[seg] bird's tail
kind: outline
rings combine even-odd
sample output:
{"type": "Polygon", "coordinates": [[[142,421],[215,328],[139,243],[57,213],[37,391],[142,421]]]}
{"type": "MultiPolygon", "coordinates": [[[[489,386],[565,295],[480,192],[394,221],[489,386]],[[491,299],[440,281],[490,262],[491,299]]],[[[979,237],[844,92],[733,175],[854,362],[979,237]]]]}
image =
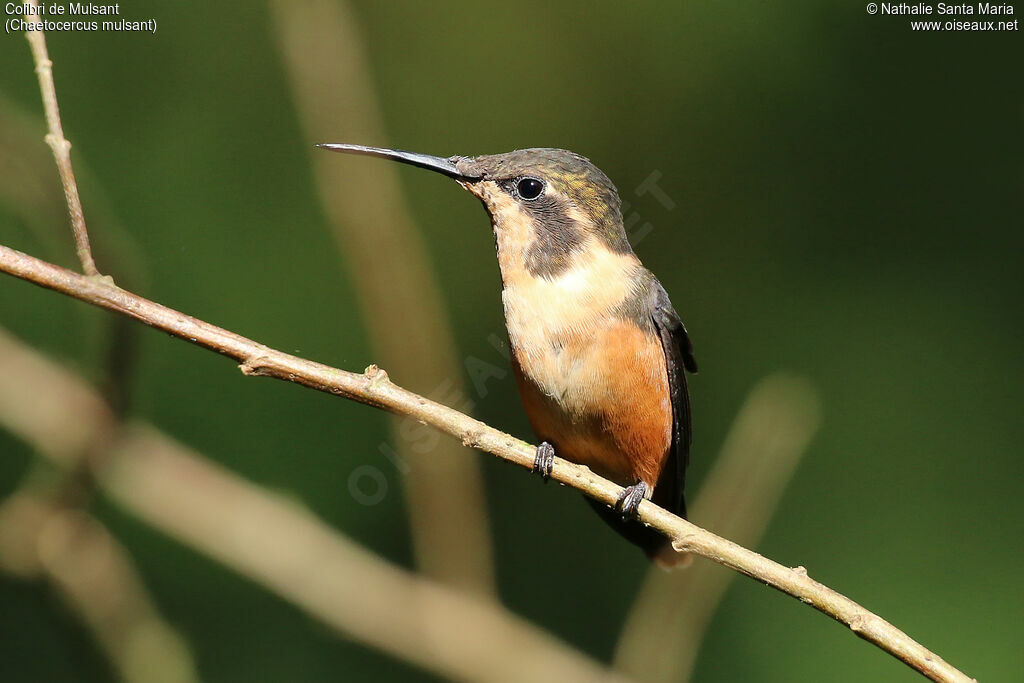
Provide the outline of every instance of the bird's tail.
{"type": "Polygon", "coordinates": [[[602,519],[625,539],[641,548],[648,557],[659,567],[666,570],[681,569],[687,567],[692,561],[691,555],[687,553],[676,551],[663,534],[636,521],[628,521],[623,519],[619,513],[603,504],[586,496],[585,499],[602,519]]]}

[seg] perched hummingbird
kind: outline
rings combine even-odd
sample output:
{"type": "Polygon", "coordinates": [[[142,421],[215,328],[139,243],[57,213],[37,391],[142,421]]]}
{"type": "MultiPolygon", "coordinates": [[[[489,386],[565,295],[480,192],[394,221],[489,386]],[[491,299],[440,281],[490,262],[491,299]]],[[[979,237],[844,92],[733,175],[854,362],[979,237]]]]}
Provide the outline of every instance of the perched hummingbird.
{"type": "Polygon", "coordinates": [[[502,298],[512,354],[512,365],[526,413],[541,442],[533,469],[546,479],[551,473],[555,453],[626,487],[614,510],[588,499],[600,516],[663,567],[683,564],[685,556],[674,551],[665,537],[636,521],[638,504],[645,497],[685,518],[684,483],[691,438],[691,416],[685,371],[697,372],[691,341],[663,286],[635,255],[625,234],[618,193],[609,178],[586,158],[566,150],[542,148],[475,157],[444,157],[350,144],[320,144],[327,150],[381,157],[436,171],[452,178],[482,201],[491,218],[503,287],[502,298]]]}

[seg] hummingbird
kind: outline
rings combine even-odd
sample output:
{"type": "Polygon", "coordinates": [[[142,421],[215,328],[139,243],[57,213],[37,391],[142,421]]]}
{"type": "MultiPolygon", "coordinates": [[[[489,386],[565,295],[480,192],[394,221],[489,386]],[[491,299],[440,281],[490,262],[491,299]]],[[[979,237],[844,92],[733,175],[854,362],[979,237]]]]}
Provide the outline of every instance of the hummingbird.
{"type": "Polygon", "coordinates": [[[618,192],[608,177],[585,157],[563,149],[537,148],[492,155],[444,157],[362,145],[325,143],[317,146],[337,152],[380,157],[445,174],[482,201],[491,220],[502,284],[502,297],[513,371],[527,417],[540,442],[532,469],[546,480],[552,472],[555,453],[625,487],[614,508],[586,499],[606,522],[665,569],[686,564],[687,556],[674,550],[666,537],[637,521],[638,504],[645,498],[685,518],[684,484],[691,443],[691,412],[686,373],[698,371],[688,333],[661,283],[642,264],[627,240],[618,192]]]}

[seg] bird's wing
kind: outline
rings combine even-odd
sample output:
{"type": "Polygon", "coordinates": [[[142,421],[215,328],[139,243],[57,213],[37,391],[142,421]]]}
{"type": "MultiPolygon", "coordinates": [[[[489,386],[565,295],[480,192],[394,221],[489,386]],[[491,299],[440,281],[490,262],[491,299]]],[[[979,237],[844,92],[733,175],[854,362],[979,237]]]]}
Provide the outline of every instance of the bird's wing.
{"type": "Polygon", "coordinates": [[[655,488],[654,500],[667,509],[685,518],[686,514],[684,495],[685,474],[689,459],[689,452],[692,439],[690,404],[685,371],[697,372],[697,365],[693,353],[693,348],[685,327],[661,284],[655,279],[652,284],[650,296],[651,317],[660,337],[666,360],[668,379],[673,415],[673,434],[669,453],[655,488]]]}

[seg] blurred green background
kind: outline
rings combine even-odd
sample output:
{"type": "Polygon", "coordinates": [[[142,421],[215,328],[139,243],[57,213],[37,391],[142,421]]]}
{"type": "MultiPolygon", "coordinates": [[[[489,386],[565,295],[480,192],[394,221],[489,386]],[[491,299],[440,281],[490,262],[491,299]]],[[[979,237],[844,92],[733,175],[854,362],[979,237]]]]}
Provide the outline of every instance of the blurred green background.
{"type": "MultiPolygon", "coordinates": [[[[692,334],[702,371],[692,382],[696,433],[690,487],[696,491],[744,395],[759,378],[781,368],[808,376],[821,391],[825,420],[758,549],[783,564],[807,566],[812,575],[877,612],[980,681],[1011,680],[1020,675],[1024,594],[1018,572],[1024,557],[1021,274],[1024,92],[1019,75],[1020,33],[913,33],[904,17],[869,16],[860,3],[573,3],[361,2],[353,7],[364,34],[391,144],[439,155],[489,153],[534,146],[568,147],[589,157],[615,181],[632,210],[653,227],[636,252],[664,283],[692,334]],[[634,190],[656,170],[675,209],[634,190]]],[[[213,3],[193,7],[146,2],[121,9],[130,17],[158,19],[158,34],[70,33],[48,35],[60,104],[101,269],[105,253],[132,251],[141,294],[289,352],[357,371],[376,360],[312,182],[309,141],[300,130],[266,6],[213,3]]],[[[390,437],[384,414],[283,383],[245,379],[225,359],[143,329],[130,411],[253,481],[298,497],[329,522],[388,559],[409,564],[411,555],[399,474],[377,450],[390,437]],[[379,467],[389,479],[389,493],[375,506],[360,505],[347,493],[348,474],[363,463],[379,467]]],[[[188,638],[204,680],[430,679],[429,675],[341,638],[253,584],[141,524],[101,499],[95,511],[132,551],[164,615],[188,638]]],[[[595,518],[578,497],[482,455],[503,600],[511,609],[606,661],[647,563],[595,518]]],[[[700,681],[913,681],[917,675],[812,610],[748,580],[737,580],[712,624],[695,673],[700,681]]],[[[444,178],[403,167],[402,184],[428,244],[457,336],[458,354],[504,365],[486,336],[504,332],[492,235],[478,203],[444,178]]],[[[4,577],[0,579],[0,679],[105,681],[113,674],[81,628],[44,587],[4,577]]],[[[100,376],[108,315],[11,278],[0,278],[0,324],[91,377],[100,376]]],[[[76,263],[65,224],[32,225],[6,203],[0,206],[0,243],[70,267],[76,263]]],[[[0,37],[0,95],[33,115],[39,146],[44,130],[31,57],[22,35],[0,37]]],[[[476,404],[475,416],[516,435],[532,439],[510,376],[476,404]]],[[[15,489],[34,457],[27,446],[0,432],[0,494],[15,489]]]]}

